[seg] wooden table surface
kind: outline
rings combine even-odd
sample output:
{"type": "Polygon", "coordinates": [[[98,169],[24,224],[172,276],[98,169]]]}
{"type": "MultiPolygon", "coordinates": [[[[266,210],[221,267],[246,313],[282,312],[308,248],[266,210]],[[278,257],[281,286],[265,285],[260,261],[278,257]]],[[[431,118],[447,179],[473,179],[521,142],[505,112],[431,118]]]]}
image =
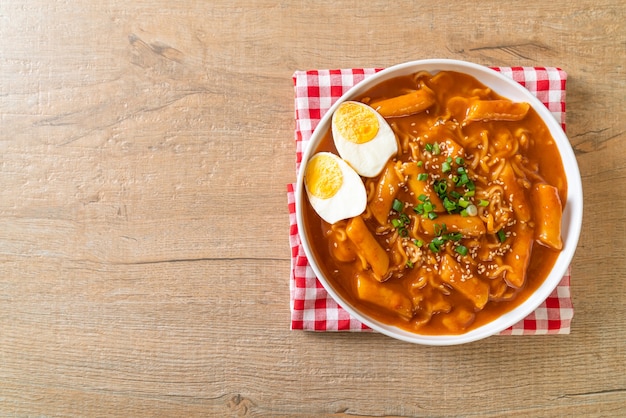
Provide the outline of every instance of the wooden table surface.
{"type": "Polygon", "coordinates": [[[626,297],[625,262],[626,140],[626,6],[622,0],[528,1],[515,7],[507,2],[486,1],[466,7],[457,2],[317,1],[149,1],[74,2],[3,0],[0,11],[0,416],[540,416],[626,416],[626,297]],[[579,163],[585,195],[585,215],[581,238],[572,266],[572,290],[575,313],[570,336],[496,337],[463,346],[436,348],[403,343],[378,334],[316,333],[289,330],[289,251],[286,184],[295,180],[293,71],[320,68],[384,67],[410,60],[436,57],[462,59],[486,65],[558,66],[567,71],[567,131],[579,163]]]}

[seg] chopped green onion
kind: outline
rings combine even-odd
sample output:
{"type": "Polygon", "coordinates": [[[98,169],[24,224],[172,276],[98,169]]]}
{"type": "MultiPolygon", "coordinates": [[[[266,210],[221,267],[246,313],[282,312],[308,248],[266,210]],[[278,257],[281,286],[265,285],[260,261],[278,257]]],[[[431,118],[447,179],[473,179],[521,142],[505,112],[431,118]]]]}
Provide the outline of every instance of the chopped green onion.
{"type": "Polygon", "coordinates": [[[415,238],[414,243],[417,247],[422,247],[424,243],[421,239],[416,239],[415,238]]]}
{"type": "Polygon", "coordinates": [[[444,210],[445,209],[450,213],[457,209],[457,204],[446,197],[445,197],[443,201],[444,210]]]}
{"type": "Polygon", "coordinates": [[[462,245],[458,245],[457,247],[456,245],[455,251],[459,254],[463,256],[467,255],[468,251],[468,248],[462,245]]]}
{"type": "Polygon", "coordinates": [[[462,197],[463,196],[459,193],[455,191],[452,191],[448,194],[450,194],[450,196],[456,199],[458,199],[462,197]]]}
{"type": "Polygon", "coordinates": [[[473,181],[472,180],[468,180],[468,182],[466,184],[466,188],[471,192],[475,191],[475,185],[473,181]]]}
{"type": "Polygon", "coordinates": [[[423,161],[418,161],[417,164],[418,167],[422,167],[424,165],[423,161]]]}
{"type": "Polygon", "coordinates": [[[466,210],[468,215],[471,216],[476,216],[478,213],[477,207],[475,205],[471,204],[464,210],[466,210]]]}
{"type": "Polygon", "coordinates": [[[497,235],[500,242],[504,242],[506,239],[506,234],[504,230],[502,229],[497,232],[497,235]]]}
{"type": "Polygon", "coordinates": [[[408,236],[408,232],[406,228],[406,227],[410,222],[410,218],[405,213],[401,213],[399,218],[395,219],[395,218],[391,220],[392,225],[397,229],[400,236],[404,237],[408,236]]]}
{"type": "Polygon", "coordinates": [[[441,197],[443,197],[445,195],[448,186],[446,181],[438,181],[440,182],[436,182],[434,186],[435,192],[441,197]]]}
{"type": "Polygon", "coordinates": [[[429,198],[425,195],[420,195],[419,199],[422,203],[417,204],[413,209],[415,213],[422,215],[426,217],[427,215],[430,219],[434,219],[438,216],[433,212],[437,206],[431,202],[429,198]]]}
{"type": "Polygon", "coordinates": [[[422,202],[426,201],[427,200],[427,196],[425,194],[421,194],[418,196],[418,200],[422,202]]]}
{"type": "Polygon", "coordinates": [[[463,236],[462,233],[458,232],[454,232],[446,235],[447,239],[451,240],[456,242],[461,240],[463,236]]]}
{"type": "Polygon", "coordinates": [[[460,213],[461,216],[465,217],[469,216],[467,210],[468,209],[463,209],[460,213]]]}
{"type": "Polygon", "coordinates": [[[429,245],[429,249],[434,252],[439,252],[441,248],[441,247],[444,243],[444,240],[440,237],[436,237],[431,241],[429,245]]]}
{"type": "Polygon", "coordinates": [[[413,268],[414,266],[413,262],[409,260],[407,260],[406,265],[409,268],[413,268]]]}
{"type": "Polygon", "coordinates": [[[439,155],[441,152],[439,144],[436,141],[433,145],[433,147],[432,151],[434,155],[439,155]]]}
{"type": "Polygon", "coordinates": [[[428,174],[426,173],[420,173],[417,178],[420,181],[426,181],[428,178],[428,174]]]}
{"type": "Polygon", "coordinates": [[[459,165],[464,165],[465,162],[463,158],[459,157],[456,158],[456,163],[459,165]]]}
{"type": "Polygon", "coordinates": [[[470,180],[467,174],[468,173],[462,173],[457,182],[456,181],[456,186],[462,186],[467,184],[470,180]]]}
{"type": "Polygon", "coordinates": [[[484,207],[488,206],[489,205],[489,201],[487,200],[481,199],[479,202],[479,206],[484,207]]]}
{"type": "Polygon", "coordinates": [[[451,171],[451,166],[449,162],[446,161],[442,163],[442,173],[446,173],[450,171],[451,171]]]}
{"type": "Polygon", "coordinates": [[[467,200],[466,200],[462,197],[461,197],[458,202],[458,205],[463,208],[465,209],[469,207],[467,206],[470,206],[471,202],[467,200]]]}
{"type": "Polygon", "coordinates": [[[466,169],[463,167],[458,167],[457,172],[458,174],[462,174],[466,173],[466,169]]]}
{"type": "Polygon", "coordinates": [[[475,194],[475,190],[470,190],[463,194],[465,195],[462,196],[467,197],[473,197],[475,194]]]}
{"type": "Polygon", "coordinates": [[[433,144],[429,143],[425,144],[425,150],[429,152],[432,152],[433,150],[433,144]]]}
{"type": "Polygon", "coordinates": [[[398,199],[394,199],[392,206],[392,209],[397,212],[401,212],[404,208],[404,204],[398,199]]]}

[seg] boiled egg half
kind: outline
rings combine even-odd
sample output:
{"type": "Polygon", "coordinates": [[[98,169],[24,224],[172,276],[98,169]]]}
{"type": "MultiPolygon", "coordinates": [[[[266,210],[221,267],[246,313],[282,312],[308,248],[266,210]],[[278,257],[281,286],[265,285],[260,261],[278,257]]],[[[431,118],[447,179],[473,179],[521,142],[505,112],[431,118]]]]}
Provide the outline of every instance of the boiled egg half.
{"type": "Polygon", "coordinates": [[[332,224],[343,219],[347,219],[361,214],[365,209],[367,200],[365,187],[361,178],[348,164],[336,155],[328,152],[318,152],[308,162],[305,170],[304,179],[305,188],[310,202],[315,211],[327,222],[332,224]]]}
{"type": "Polygon", "coordinates": [[[384,118],[368,105],[354,101],[345,101],[335,111],[332,118],[332,134],[335,145],[340,156],[354,168],[359,175],[366,177],[374,177],[380,173],[390,157],[397,153],[398,147],[394,132],[384,118]]]}

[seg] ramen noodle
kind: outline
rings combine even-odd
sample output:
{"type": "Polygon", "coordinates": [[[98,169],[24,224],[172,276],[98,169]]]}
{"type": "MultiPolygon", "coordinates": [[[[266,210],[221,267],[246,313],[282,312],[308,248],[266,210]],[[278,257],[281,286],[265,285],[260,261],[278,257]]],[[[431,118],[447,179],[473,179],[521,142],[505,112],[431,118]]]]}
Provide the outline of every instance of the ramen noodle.
{"type": "MultiPolygon", "coordinates": [[[[331,224],[324,222],[307,203],[305,210],[305,225],[317,262],[333,287],[355,307],[383,322],[424,334],[458,334],[482,325],[523,302],[546,278],[562,247],[561,232],[562,203],[567,197],[567,184],[559,152],[547,128],[538,115],[527,103],[515,103],[501,97],[472,77],[459,73],[446,71],[433,74],[422,72],[383,82],[356,99],[378,111],[394,130],[399,152],[390,158],[380,174],[370,178],[362,177],[367,192],[367,207],[361,215],[331,224]]],[[[316,150],[336,153],[330,128],[316,150]]]]}

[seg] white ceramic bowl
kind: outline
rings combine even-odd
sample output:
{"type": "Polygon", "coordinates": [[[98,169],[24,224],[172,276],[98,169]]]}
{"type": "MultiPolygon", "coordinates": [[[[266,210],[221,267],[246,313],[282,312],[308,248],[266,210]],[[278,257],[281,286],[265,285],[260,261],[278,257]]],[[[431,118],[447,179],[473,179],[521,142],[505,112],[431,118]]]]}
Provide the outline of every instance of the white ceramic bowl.
{"type": "Polygon", "coordinates": [[[498,333],[517,323],[535,310],[550,294],[556,287],[567,270],[575,252],[582,224],[583,200],[580,173],[575,156],[568,139],[560,125],[548,109],[534,96],[517,82],[487,67],[463,61],[443,59],[429,59],[409,62],[390,67],[381,71],[356,85],[342,96],[323,117],[313,134],[303,157],[302,167],[304,167],[330,126],[332,115],[340,103],[358,97],[374,86],[386,80],[424,70],[433,73],[445,70],[461,72],[472,76],[502,96],[517,102],[527,102],[535,109],[549,129],[559,149],[568,183],[568,194],[562,220],[563,248],[547,278],[525,302],[489,323],[461,335],[423,335],[411,332],[383,323],[364,314],[349,303],[332,287],[317,264],[308,240],[304,233],[303,210],[304,189],[303,184],[303,175],[305,170],[301,169],[297,181],[296,212],[302,244],[313,270],[324,287],[335,300],[354,317],[378,332],[397,339],[413,343],[428,345],[448,345],[461,344],[479,340],[498,333]]]}

